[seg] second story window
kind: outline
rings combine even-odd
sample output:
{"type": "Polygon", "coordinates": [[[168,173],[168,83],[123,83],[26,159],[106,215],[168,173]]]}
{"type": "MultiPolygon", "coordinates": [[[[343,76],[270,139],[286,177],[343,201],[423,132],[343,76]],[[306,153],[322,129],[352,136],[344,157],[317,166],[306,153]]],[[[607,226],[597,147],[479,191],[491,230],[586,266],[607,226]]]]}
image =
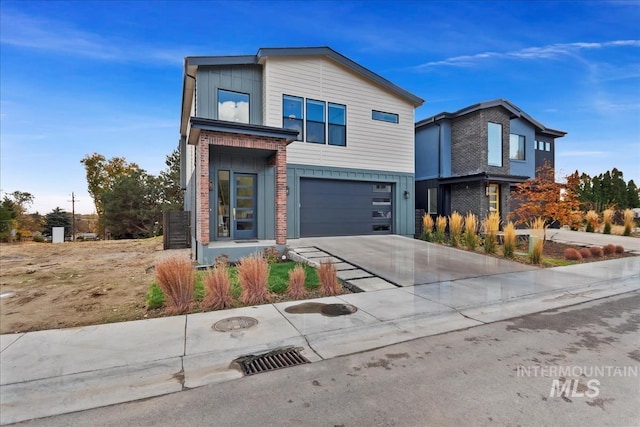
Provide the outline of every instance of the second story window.
{"type": "Polygon", "coordinates": [[[303,98],[286,95],[283,95],[283,128],[296,130],[299,132],[297,140],[301,141],[304,140],[303,125],[303,121],[304,117],[303,112],[303,98]]]}
{"type": "Polygon", "coordinates": [[[399,123],[399,118],[398,114],[392,113],[383,112],[375,110],[372,110],[372,118],[373,120],[389,122],[390,123],[399,123]]]}
{"type": "Polygon", "coordinates": [[[249,123],[249,94],[218,89],[218,119],[228,121],[243,123],[249,123]]]}
{"type": "Polygon", "coordinates": [[[328,145],[346,146],[346,106],[340,104],[328,103],[328,145]]]}
{"type": "Polygon", "coordinates": [[[488,122],[487,134],[488,140],[488,146],[487,144],[488,152],[488,165],[502,167],[502,125],[497,123],[488,122]]]}
{"type": "Polygon", "coordinates": [[[510,134],[510,159],[515,160],[525,160],[525,136],[521,135],[514,134],[510,134]]]}
{"type": "Polygon", "coordinates": [[[325,102],[315,100],[307,99],[306,104],[306,113],[307,117],[306,126],[307,142],[318,143],[325,144],[325,102]]]}

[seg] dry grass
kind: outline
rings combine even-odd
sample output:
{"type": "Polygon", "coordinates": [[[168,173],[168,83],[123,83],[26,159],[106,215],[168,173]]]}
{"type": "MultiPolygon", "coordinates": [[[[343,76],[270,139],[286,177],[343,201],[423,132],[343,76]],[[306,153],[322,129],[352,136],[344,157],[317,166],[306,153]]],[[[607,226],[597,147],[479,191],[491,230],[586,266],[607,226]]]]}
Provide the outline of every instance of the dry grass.
{"type": "Polygon", "coordinates": [[[585,215],[586,227],[586,231],[589,232],[593,232],[598,228],[599,224],[599,216],[595,210],[589,210],[585,215]]]}
{"type": "Polygon", "coordinates": [[[270,295],[268,289],[269,266],[267,261],[262,257],[257,255],[253,255],[241,259],[237,267],[238,281],[242,289],[240,297],[240,301],[246,305],[256,305],[265,303],[270,300],[270,295]]]}
{"type": "Polygon", "coordinates": [[[623,213],[624,228],[623,235],[626,236],[631,236],[631,232],[635,224],[634,223],[635,214],[633,210],[629,209],[625,209],[623,213]]]}
{"type": "Polygon", "coordinates": [[[589,249],[591,253],[594,258],[599,258],[603,256],[603,250],[601,247],[593,246],[595,247],[590,247],[589,249]]]}
{"type": "Polygon", "coordinates": [[[602,220],[604,224],[603,234],[611,234],[612,222],[614,211],[611,209],[605,209],[602,213],[602,220]]]}
{"type": "Polygon", "coordinates": [[[577,261],[581,261],[583,258],[579,251],[573,248],[569,248],[565,249],[564,254],[565,259],[570,260],[577,261]]]}
{"type": "Polygon", "coordinates": [[[477,216],[469,211],[465,217],[465,231],[464,238],[467,249],[471,250],[475,250],[478,244],[478,223],[477,216]]]}
{"type": "Polygon", "coordinates": [[[591,258],[592,256],[592,254],[589,248],[581,248],[579,251],[580,255],[585,259],[591,258]]]}
{"type": "Polygon", "coordinates": [[[504,232],[504,238],[503,253],[505,257],[509,258],[513,258],[516,245],[516,233],[514,224],[510,220],[506,226],[505,225],[504,232]]]}
{"type": "Polygon", "coordinates": [[[435,238],[436,242],[440,243],[444,243],[445,232],[447,224],[447,218],[443,216],[439,216],[436,218],[435,229],[436,227],[435,238]]]}
{"type": "Polygon", "coordinates": [[[180,257],[171,257],[159,262],[156,266],[156,278],[158,285],[165,295],[167,300],[167,314],[176,314],[183,313],[189,310],[191,302],[193,298],[195,286],[195,273],[191,261],[188,259],[180,257]]]}
{"type": "Polygon", "coordinates": [[[228,268],[226,263],[218,263],[216,266],[208,271],[203,280],[206,293],[202,303],[203,308],[217,310],[230,308],[233,303],[233,298],[231,292],[230,280],[228,268]]]}
{"type": "Polygon", "coordinates": [[[331,296],[338,295],[342,292],[342,287],[338,280],[336,270],[334,264],[329,261],[324,261],[324,260],[320,262],[320,266],[318,270],[318,274],[321,284],[321,290],[322,294],[326,296],[331,296]]]}
{"type": "Polygon", "coordinates": [[[289,277],[289,281],[287,293],[288,296],[293,299],[301,299],[305,297],[306,291],[304,284],[305,284],[305,271],[302,265],[298,264],[293,269],[288,272],[289,277]]]}
{"type": "Polygon", "coordinates": [[[540,230],[540,235],[536,237],[531,236],[529,237],[534,239],[530,247],[530,251],[529,256],[532,264],[538,264],[542,261],[542,257],[544,246],[546,226],[544,218],[538,217],[530,223],[530,228],[536,230],[540,230]]]}
{"type": "Polygon", "coordinates": [[[450,242],[452,246],[456,247],[460,246],[462,239],[462,235],[464,223],[464,218],[458,212],[454,211],[449,218],[449,230],[450,242]]]}
{"type": "Polygon", "coordinates": [[[499,229],[500,223],[500,215],[496,212],[492,212],[482,220],[482,225],[481,223],[482,230],[485,235],[484,244],[484,248],[486,253],[495,253],[497,246],[497,233],[499,229]]]}
{"type": "Polygon", "coordinates": [[[423,232],[423,239],[427,241],[431,241],[433,240],[433,236],[434,222],[430,214],[426,213],[427,214],[424,214],[422,218],[423,232]]]}

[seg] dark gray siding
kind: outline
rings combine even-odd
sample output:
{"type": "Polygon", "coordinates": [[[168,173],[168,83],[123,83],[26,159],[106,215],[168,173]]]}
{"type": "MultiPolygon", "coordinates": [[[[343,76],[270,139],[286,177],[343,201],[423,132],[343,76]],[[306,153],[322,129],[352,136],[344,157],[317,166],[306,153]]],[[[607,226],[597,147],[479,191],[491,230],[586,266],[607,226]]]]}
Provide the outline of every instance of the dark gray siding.
{"type": "Polygon", "coordinates": [[[199,67],[197,74],[196,87],[196,117],[218,119],[218,89],[222,89],[237,92],[247,93],[250,97],[249,105],[250,123],[263,125],[263,112],[262,67],[258,65],[235,65],[231,66],[199,67]]]}
{"type": "Polygon", "coordinates": [[[550,167],[555,167],[555,161],[554,163],[555,155],[555,140],[552,136],[540,135],[536,135],[536,140],[550,143],[550,151],[535,150],[535,168],[536,172],[541,167],[547,162],[552,166],[550,167]]]}

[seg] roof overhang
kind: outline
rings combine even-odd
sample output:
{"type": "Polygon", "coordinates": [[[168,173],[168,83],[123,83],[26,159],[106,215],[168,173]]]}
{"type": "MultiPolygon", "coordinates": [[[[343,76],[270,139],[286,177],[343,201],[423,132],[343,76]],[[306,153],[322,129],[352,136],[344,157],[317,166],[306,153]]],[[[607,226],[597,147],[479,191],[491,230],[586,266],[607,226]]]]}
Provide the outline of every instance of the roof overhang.
{"type": "Polygon", "coordinates": [[[190,117],[189,135],[187,140],[188,144],[197,145],[201,130],[254,136],[259,137],[265,137],[283,139],[289,144],[297,139],[298,131],[289,129],[250,124],[241,123],[210,119],[195,117],[190,117]]]}
{"type": "Polygon", "coordinates": [[[443,178],[438,179],[440,184],[456,184],[460,183],[483,182],[495,182],[515,184],[527,181],[530,178],[526,176],[491,174],[486,172],[476,174],[443,178]]]}

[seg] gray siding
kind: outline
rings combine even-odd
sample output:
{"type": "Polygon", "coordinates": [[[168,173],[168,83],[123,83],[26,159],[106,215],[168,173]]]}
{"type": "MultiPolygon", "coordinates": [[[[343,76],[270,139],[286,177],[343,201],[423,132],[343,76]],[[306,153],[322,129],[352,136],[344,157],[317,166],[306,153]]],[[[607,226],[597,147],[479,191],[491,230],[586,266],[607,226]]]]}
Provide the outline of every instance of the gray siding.
{"type": "Polygon", "coordinates": [[[287,169],[287,184],[289,191],[287,202],[287,238],[300,238],[300,177],[346,180],[352,180],[372,182],[386,182],[394,184],[393,204],[394,208],[393,217],[393,233],[408,236],[413,236],[415,225],[414,180],[413,174],[394,172],[339,168],[334,168],[306,165],[288,164],[287,169]],[[409,191],[409,199],[404,198],[404,191],[409,191]]]}
{"type": "Polygon", "coordinates": [[[551,145],[551,151],[547,152],[548,151],[535,150],[535,167],[536,173],[539,168],[543,166],[546,161],[550,163],[551,167],[555,167],[555,140],[552,136],[538,135],[535,138],[539,141],[549,142],[551,145]]]}
{"type": "Polygon", "coordinates": [[[515,160],[510,160],[510,173],[513,175],[532,177],[535,175],[535,129],[529,122],[519,118],[510,120],[510,133],[513,134],[523,135],[525,138],[525,161],[515,160]]]}
{"type": "Polygon", "coordinates": [[[262,67],[258,65],[235,65],[233,66],[199,67],[197,74],[196,103],[196,117],[218,119],[218,89],[222,89],[237,92],[247,93],[250,97],[249,104],[250,124],[263,125],[263,112],[262,67]]]}
{"type": "Polygon", "coordinates": [[[451,125],[449,121],[445,120],[438,123],[422,127],[416,131],[415,143],[416,181],[420,180],[451,176],[451,125]],[[439,155],[440,161],[437,160],[439,155]]]}

